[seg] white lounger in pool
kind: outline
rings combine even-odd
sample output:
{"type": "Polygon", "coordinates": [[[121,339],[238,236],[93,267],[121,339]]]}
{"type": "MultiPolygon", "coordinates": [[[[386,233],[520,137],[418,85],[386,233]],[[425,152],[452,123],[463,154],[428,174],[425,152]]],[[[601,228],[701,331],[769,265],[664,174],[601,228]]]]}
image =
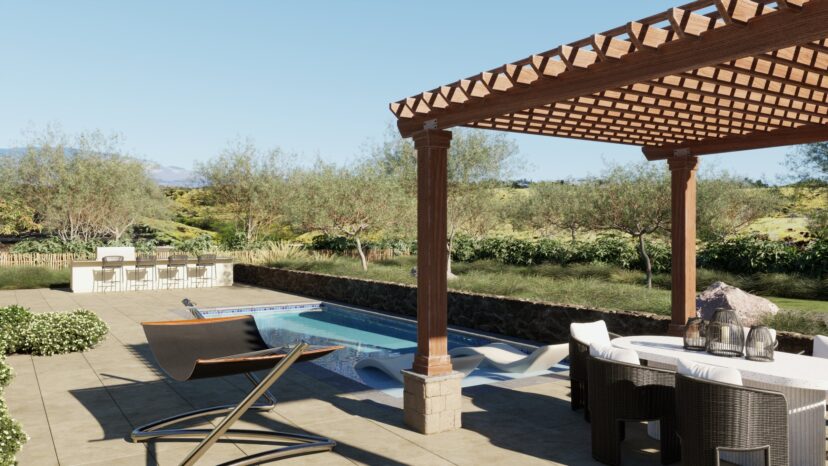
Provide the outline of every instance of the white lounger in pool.
{"type": "Polygon", "coordinates": [[[569,345],[565,343],[556,345],[541,346],[528,355],[505,343],[498,342],[479,347],[463,347],[448,351],[452,358],[463,356],[479,355],[485,357],[487,363],[504,372],[521,373],[534,372],[548,370],[559,363],[569,355],[569,345]]]}
{"type": "MultiPolygon", "coordinates": [[[[367,358],[360,361],[355,365],[355,369],[362,369],[371,368],[379,370],[383,372],[401,383],[403,382],[403,376],[401,371],[411,369],[413,362],[414,354],[412,353],[390,358],[367,358]]],[[[479,355],[468,355],[466,356],[451,357],[451,361],[453,369],[462,373],[467,377],[483,360],[485,356],[479,355]]]]}

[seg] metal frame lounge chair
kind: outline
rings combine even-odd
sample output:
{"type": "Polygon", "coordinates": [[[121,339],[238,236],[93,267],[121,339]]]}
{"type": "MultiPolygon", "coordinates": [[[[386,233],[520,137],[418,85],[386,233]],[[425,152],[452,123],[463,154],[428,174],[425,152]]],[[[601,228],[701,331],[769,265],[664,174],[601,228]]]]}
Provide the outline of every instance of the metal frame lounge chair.
{"type": "MultiPolygon", "coordinates": [[[[368,358],[361,360],[355,365],[355,369],[365,369],[370,368],[379,370],[401,383],[403,383],[403,377],[401,371],[411,369],[415,355],[411,353],[389,358],[368,358]]],[[[461,372],[467,377],[485,358],[481,355],[471,355],[469,356],[460,356],[451,358],[452,368],[457,371],[461,372]]]]}
{"type": "Polygon", "coordinates": [[[592,438],[592,458],[605,464],[621,465],[621,450],[620,443],[624,438],[625,428],[624,421],[660,421],[661,464],[668,464],[678,461],[681,457],[681,447],[676,433],[675,408],[675,372],[588,356],[589,389],[588,391],[592,438]]]}
{"type": "Polygon", "coordinates": [[[343,347],[311,347],[306,343],[300,343],[292,348],[270,348],[263,340],[251,315],[225,318],[184,320],[142,323],[151,350],[162,369],[173,379],[181,381],[238,374],[246,374],[261,370],[269,370],[268,374],[259,381],[249,376],[255,387],[237,404],[200,409],[159,420],[136,428],[131,435],[133,443],[157,439],[172,439],[201,438],[200,442],[180,464],[186,466],[194,465],[220,437],[238,438],[248,442],[252,439],[277,444],[278,448],[243,457],[226,464],[239,465],[255,464],[287,456],[332,450],[336,444],[333,440],[311,435],[247,429],[230,429],[247,410],[268,411],[274,407],[272,400],[265,404],[255,403],[295,363],[319,358],[343,347]],[[197,418],[228,413],[213,429],[175,428],[176,424],[197,418]],[[286,446],[284,442],[295,442],[286,446]]]}
{"type": "Polygon", "coordinates": [[[786,398],[782,393],[701,379],[677,373],[676,386],[677,425],[682,447],[682,464],[692,466],[720,466],[722,452],[764,451],[766,465],[788,465],[788,415],[786,398]]]}
{"type": "Polygon", "coordinates": [[[564,344],[541,346],[528,355],[505,343],[498,342],[479,347],[463,347],[454,349],[449,352],[453,362],[457,357],[470,356],[480,356],[485,358],[485,363],[494,367],[503,372],[520,373],[535,372],[547,370],[558,364],[567,357],[569,350],[568,344],[564,344]]]}

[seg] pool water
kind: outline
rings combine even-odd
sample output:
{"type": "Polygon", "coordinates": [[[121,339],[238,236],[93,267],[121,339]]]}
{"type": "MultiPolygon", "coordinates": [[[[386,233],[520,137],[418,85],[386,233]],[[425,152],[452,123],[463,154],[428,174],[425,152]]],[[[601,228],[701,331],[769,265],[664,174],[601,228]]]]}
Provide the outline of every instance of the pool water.
{"type": "MultiPolygon", "coordinates": [[[[314,361],[318,365],[375,389],[381,390],[393,396],[402,396],[402,388],[400,383],[375,369],[355,369],[356,363],[365,358],[387,358],[416,352],[416,323],[411,320],[393,317],[378,313],[325,303],[281,306],[252,306],[227,309],[202,309],[201,314],[206,318],[248,314],[253,316],[264,339],[271,346],[282,346],[302,341],[315,345],[343,345],[344,349],[314,361]]],[[[543,374],[549,372],[537,372],[530,374],[500,373],[486,367],[479,367],[464,379],[463,385],[468,386],[543,374]]],[[[483,346],[499,340],[479,335],[454,330],[450,330],[448,336],[449,349],[467,346],[483,346]]],[[[509,342],[528,354],[534,347],[509,342]]]]}

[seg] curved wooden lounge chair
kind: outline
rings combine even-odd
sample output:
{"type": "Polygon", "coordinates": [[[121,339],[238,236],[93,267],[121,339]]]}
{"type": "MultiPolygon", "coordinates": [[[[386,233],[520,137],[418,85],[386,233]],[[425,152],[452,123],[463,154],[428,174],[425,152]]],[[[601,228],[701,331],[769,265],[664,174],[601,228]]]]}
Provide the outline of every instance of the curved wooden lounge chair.
{"type": "Polygon", "coordinates": [[[479,347],[465,347],[453,349],[448,353],[453,357],[479,355],[485,357],[485,362],[503,372],[520,373],[534,372],[547,370],[556,365],[568,356],[569,348],[568,344],[564,344],[541,346],[528,355],[505,343],[498,342],[479,347]]]}
{"type": "Polygon", "coordinates": [[[170,417],[138,427],[131,433],[132,442],[162,439],[203,438],[198,445],[180,465],[191,466],[222,436],[245,439],[258,439],[279,444],[279,448],[247,456],[226,464],[242,465],[255,464],[292,455],[331,450],[336,444],[333,440],[310,435],[247,429],[229,429],[247,410],[268,411],[274,407],[274,403],[260,404],[254,403],[295,363],[319,358],[343,347],[311,347],[306,343],[284,348],[270,348],[263,340],[251,315],[225,318],[150,322],[142,323],[152,353],[163,370],[173,379],[181,381],[238,374],[246,374],[256,387],[237,405],[226,405],[197,410],[170,417]],[[228,413],[213,429],[197,429],[169,428],[178,423],[200,417],[228,413]],[[271,370],[260,382],[248,374],[260,370],[271,370]],[[295,443],[284,446],[286,441],[295,443]]]}
{"type": "MultiPolygon", "coordinates": [[[[403,383],[403,376],[401,371],[411,369],[415,355],[411,353],[389,358],[367,358],[359,361],[355,366],[356,369],[365,369],[369,368],[381,371],[401,383],[403,383]]],[[[470,356],[451,357],[452,369],[462,373],[467,377],[485,358],[481,355],[472,355],[470,356]]]]}

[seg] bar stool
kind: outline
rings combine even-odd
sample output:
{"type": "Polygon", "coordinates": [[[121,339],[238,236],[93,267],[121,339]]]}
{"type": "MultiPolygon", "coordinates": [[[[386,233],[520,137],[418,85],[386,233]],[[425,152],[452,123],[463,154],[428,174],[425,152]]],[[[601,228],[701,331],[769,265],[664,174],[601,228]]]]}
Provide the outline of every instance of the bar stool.
{"type": "Polygon", "coordinates": [[[166,269],[167,285],[167,289],[170,289],[172,283],[174,289],[178,284],[182,288],[186,288],[188,277],[187,268],[189,257],[185,254],[183,255],[173,255],[169,256],[166,269]]]}
{"type": "Polygon", "coordinates": [[[216,273],[217,256],[214,254],[197,255],[197,260],[195,268],[195,285],[197,288],[202,286],[209,287],[213,286],[216,273]]]}
{"type": "Polygon", "coordinates": [[[123,288],[124,256],[106,256],[102,258],[101,273],[101,279],[99,282],[99,291],[105,292],[109,290],[117,291],[123,288]]]}
{"type": "Polygon", "coordinates": [[[156,266],[157,256],[153,255],[141,255],[136,258],[133,285],[132,290],[139,290],[155,289],[157,280],[157,268],[156,266]],[[143,278],[139,279],[141,272],[143,272],[143,278]]]}

